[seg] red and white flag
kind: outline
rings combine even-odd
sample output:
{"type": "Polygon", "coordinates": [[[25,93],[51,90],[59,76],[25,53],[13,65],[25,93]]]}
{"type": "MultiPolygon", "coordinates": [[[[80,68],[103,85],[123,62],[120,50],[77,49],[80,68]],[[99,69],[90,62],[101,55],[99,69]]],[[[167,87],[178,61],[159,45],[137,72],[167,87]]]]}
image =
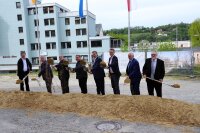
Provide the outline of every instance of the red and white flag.
{"type": "Polygon", "coordinates": [[[127,0],[128,12],[132,11],[131,10],[131,0],[127,0]]]}

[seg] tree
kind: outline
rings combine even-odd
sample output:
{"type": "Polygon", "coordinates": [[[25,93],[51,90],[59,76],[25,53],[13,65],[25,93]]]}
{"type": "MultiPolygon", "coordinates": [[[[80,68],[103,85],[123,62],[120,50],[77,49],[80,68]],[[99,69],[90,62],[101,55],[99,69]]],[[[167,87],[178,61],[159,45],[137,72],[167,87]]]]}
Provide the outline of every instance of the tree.
{"type": "Polygon", "coordinates": [[[193,48],[194,47],[199,47],[200,45],[200,18],[196,20],[191,24],[191,25],[189,29],[189,33],[191,40],[193,48]]]}
{"type": "Polygon", "coordinates": [[[176,51],[177,47],[176,49],[176,45],[169,41],[170,42],[160,42],[158,45],[158,51],[176,51]]]}
{"type": "Polygon", "coordinates": [[[147,58],[147,52],[150,50],[155,50],[156,48],[156,46],[152,46],[150,42],[147,40],[143,40],[139,42],[138,47],[139,51],[144,51],[145,53],[145,61],[147,58]]]}

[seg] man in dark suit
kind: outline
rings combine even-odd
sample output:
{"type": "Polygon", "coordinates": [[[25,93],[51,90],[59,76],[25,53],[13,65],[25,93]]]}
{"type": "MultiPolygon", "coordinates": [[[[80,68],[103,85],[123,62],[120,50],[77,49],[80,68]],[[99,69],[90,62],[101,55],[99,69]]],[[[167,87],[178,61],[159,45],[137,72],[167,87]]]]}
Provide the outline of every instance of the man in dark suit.
{"type": "Polygon", "coordinates": [[[115,54],[115,50],[114,49],[110,49],[109,52],[110,56],[108,64],[109,74],[109,75],[111,79],[111,83],[113,90],[114,94],[120,94],[119,84],[119,80],[121,75],[119,68],[118,62],[118,58],[113,54],[115,54]]]}
{"type": "MultiPolygon", "coordinates": [[[[32,70],[32,65],[29,60],[30,59],[26,58],[26,54],[25,52],[21,52],[21,57],[18,61],[17,66],[17,74],[20,80],[23,80],[24,77],[29,74],[32,70]]],[[[29,81],[28,77],[25,79],[26,91],[30,91],[29,86],[29,81]]],[[[21,83],[20,86],[20,90],[23,91],[24,91],[24,83],[21,83]]]]}
{"type": "Polygon", "coordinates": [[[49,93],[52,93],[51,86],[52,88],[52,82],[53,74],[52,70],[50,66],[46,60],[46,57],[44,56],[40,56],[41,64],[42,62],[40,69],[40,73],[39,71],[38,77],[42,76],[42,77],[46,84],[47,90],[49,93]]]}
{"type": "Polygon", "coordinates": [[[165,75],[165,70],[164,61],[161,60],[157,58],[157,52],[154,52],[154,50],[151,54],[151,58],[147,59],[146,59],[143,69],[143,74],[145,78],[148,77],[146,80],[147,84],[148,91],[149,95],[154,95],[154,87],[156,91],[158,97],[162,97],[162,83],[159,83],[155,81],[151,80],[152,79],[159,80],[161,82],[163,82],[163,79],[165,75]],[[147,79],[150,78],[151,78],[151,79],[147,79]]]}
{"type": "Polygon", "coordinates": [[[95,82],[97,87],[97,94],[100,95],[100,94],[105,95],[105,83],[104,79],[105,75],[104,69],[100,66],[100,64],[102,60],[103,59],[99,58],[96,51],[93,51],[92,54],[93,61],[92,62],[92,67],[91,71],[94,77],[95,82]]]}
{"type": "Polygon", "coordinates": [[[134,58],[134,54],[132,53],[130,53],[128,54],[129,62],[127,66],[126,73],[131,81],[130,86],[130,88],[132,95],[140,95],[140,83],[142,76],[140,69],[139,62],[134,58]]]}
{"type": "Polygon", "coordinates": [[[60,79],[62,91],[63,94],[68,93],[69,93],[69,78],[70,76],[69,71],[68,64],[64,63],[66,62],[63,56],[59,56],[59,60],[60,60],[59,64],[55,65],[56,69],[57,67],[58,75],[59,79],[60,79]]]}
{"type": "Polygon", "coordinates": [[[77,78],[79,82],[79,86],[81,89],[81,93],[86,94],[87,94],[87,76],[88,78],[87,72],[85,66],[82,65],[80,61],[81,61],[81,56],[80,55],[76,55],[76,62],[77,60],[76,67],[75,66],[74,70],[76,73],[76,80],[77,78]]]}

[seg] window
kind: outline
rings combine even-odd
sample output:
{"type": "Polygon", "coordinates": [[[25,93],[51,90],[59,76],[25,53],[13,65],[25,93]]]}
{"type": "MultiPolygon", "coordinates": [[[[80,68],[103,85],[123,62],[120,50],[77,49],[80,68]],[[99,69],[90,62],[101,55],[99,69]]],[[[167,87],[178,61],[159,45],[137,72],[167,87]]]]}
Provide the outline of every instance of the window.
{"type": "Polygon", "coordinates": [[[44,19],[44,24],[45,26],[49,25],[49,20],[48,19],[44,19]]]}
{"type": "Polygon", "coordinates": [[[111,48],[120,48],[122,44],[122,40],[116,39],[111,39],[111,48]]]}
{"type": "Polygon", "coordinates": [[[43,7],[43,13],[46,14],[48,13],[48,7],[43,7]]]}
{"type": "Polygon", "coordinates": [[[46,14],[50,13],[54,13],[54,7],[52,6],[48,6],[50,7],[43,7],[43,13],[46,14]]]}
{"type": "Polygon", "coordinates": [[[82,29],[82,35],[86,35],[87,34],[86,29],[82,29]]]}
{"type": "Polygon", "coordinates": [[[45,31],[45,37],[50,37],[50,31],[45,31]]]}
{"type": "Polygon", "coordinates": [[[36,32],[38,31],[35,31],[35,38],[41,37],[40,36],[40,31],[36,32]]]}
{"type": "Polygon", "coordinates": [[[76,29],[76,36],[80,36],[81,34],[81,30],[80,29],[76,29]]]}
{"type": "Polygon", "coordinates": [[[28,8],[28,15],[35,15],[36,13],[36,9],[34,8],[28,8]]]}
{"type": "Polygon", "coordinates": [[[39,58],[37,57],[33,57],[32,60],[32,64],[35,65],[39,64],[39,58]]]}
{"type": "Polygon", "coordinates": [[[61,49],[71,48],[71,42],[61,42],[61,49]]]}
{"type": "Polygon", "coordinates": [[[86,22],[86,18],[83,18],[75,17],[75,24],[85,24],[86,22]]]}
{"type": "Polygon", "coordinates": [[[37,23],[39,27],[39,20],[37,19],[34,20],[34,25],[37,26],[37,23]]]}
{"type": "Polygon", "coordinates": [[[55,37],[56,36],[55,31],[56,30],[51,30],[51,37],[55,37]]]}
{"type": "Polygon", "coordinates": [[[84,35],[88,34],[87,33],[86,29],[76,29],[76,36],[84,35]]]}
{"type": "Polygon", "coordinates": [[[17,17],[18,21],[22,21],[22,15],[17,15],[17,17]]]}
{"type": "Polygon", "coordinates": [[[46,43],[46,49],[56,49],[56,43],[54,42],[50,42],[46,43]]]}
{"type": "Polygon", "coordinates": [[[21,3],[20,2],[16,2],[16,8],[21,8],[21,3]]]}
{"type": "Polygon", "coordinates": [[[52,57],[47,57],[47,59],[50,59],[57,60],[57,56],[50,56],[52,57]]]}
{"type": "Polygon", "coordinates": [[[51,49],[51,44],[50,43],[46,43],[46,49],[51,49]]]}
{"type": "Polygon", "coordinates": [[[55,56],[51,57],[47,57],[47,59],[50,59],[57,60],[57,57],[55,56]]]}
{"type": "Polygon", "coordinates": [[[60,8],[60,12],[64,12],[64,10],[60,8]]]}
{"type": "Polygon", "coordinates": [[[95,41],[91,41],[91,47],[102,47],[102,40],[97,40],[95,41]]]}
{"type": "Polygon", "coordinates": [[[52,43],[52,49],[56,49],[56,43],[54,43],[56,42],[52,43]]]}
{"type": "Polygon", "coordinates": [[[18,29],[19,33],[23,33],[23,27],[18,27],[18,29]]]}
{"type": "Polygon", "coordinates": [[[80,24],[80,18],[79,17],[75,17],[75,24],[80,24]]]}
{"type": "Polygon", "coordinates": [[[87,47],[87,41],[83,41],[82,43],[83,47],[87,47]]]}
{"type": "Polygon", "coordinates": [[[65,18],[65,25],[70,25],[70,18],[65,18]]]}
{"type": "Polygon", "coordinates": [[[54,25],[54,18],[51,18],[50,21],[50,25],[54,25]]]}
{"type": "Polygon", "coordinates": [[[85,24],[86,22],[86,18],[81,18],[81,24],[85,24]]]}
{"type": "Polygon", "coordinates": [[[49,13],[54,13],[54,9],[53,6],[50,6],[49,9],[49,13]]]}
{"type": "Polygon", "coordinates": [[[56,35],[55,30],[49,30],[45,31],[45,37],[55,37],[56,35]]]}
{"type": "Polygon", "coordinates": [[[20,39],[19,42],[20,40],[20,45],[24,45],[24,39],[20,39]]]}
{"type": "Polygon", "coordinates": [[[54,22],[54,18],[50,18],[48,19],[44,19],[44,24],[45,26],[50,25],[54,25],[55,23],[54,22]]]}
{"type": "MultiPolygon", "coordinates": [[[[38,43],[32,43],[31,46],[31,51],[38,50],[39,48],[39,47],[38,43]]],[[[41,45],[40,44],[40,46],[41,46],[41,45]]],[[[41,50],[41,47],[40,48],[41,50]]]]}
{"type": "Polygon", "coordinates": [[[88,61],[88,55],[82,55],[82,59],[86,61],[88,61]]]}
{"type": "Polygon", "coordinates": [[[72,56],[64,56],[64,57],[67,61],[72,62],[72,56]]]}
{"type": "Polygon", "coordinates": [[[87,47],[87,41],[77,41],[77,48],[83,48],[87,47]]]}
{"type": "Polygon", "coordinates": [[[71,34],[70,30],[66,30],[66,36],[70,36],[71,34]]]}

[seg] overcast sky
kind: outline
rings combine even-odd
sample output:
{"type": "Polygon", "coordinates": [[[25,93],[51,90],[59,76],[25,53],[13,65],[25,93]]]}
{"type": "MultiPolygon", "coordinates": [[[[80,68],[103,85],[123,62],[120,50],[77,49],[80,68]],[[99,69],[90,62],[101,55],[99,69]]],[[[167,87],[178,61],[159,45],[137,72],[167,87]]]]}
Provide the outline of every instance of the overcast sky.
{"type": "MultiPolygon", "coordinates": [[[[132,9],[133,9],[131,13],[131,26],[144,26],[153,27],[161,25],[178,23],[182,22],[189,23],[200,17],[200,0],[132,0],[132,9]]],[[[88,0],[89,6],[89,11],[96,15],[96,23],[100,23],[104,25],[103,26],[104,30],[115,28],[122,28],[127,27],[128,23],[127,6],[127,0],[88,0]]],[[[53,3],[55,2],[63,6],[64,6],[72,11],[78,11],[79,7],[79,0],[42,0],[42,3],[53,3]]],[[[85,10],[85,5],[84,8],[85,10]]]]}

